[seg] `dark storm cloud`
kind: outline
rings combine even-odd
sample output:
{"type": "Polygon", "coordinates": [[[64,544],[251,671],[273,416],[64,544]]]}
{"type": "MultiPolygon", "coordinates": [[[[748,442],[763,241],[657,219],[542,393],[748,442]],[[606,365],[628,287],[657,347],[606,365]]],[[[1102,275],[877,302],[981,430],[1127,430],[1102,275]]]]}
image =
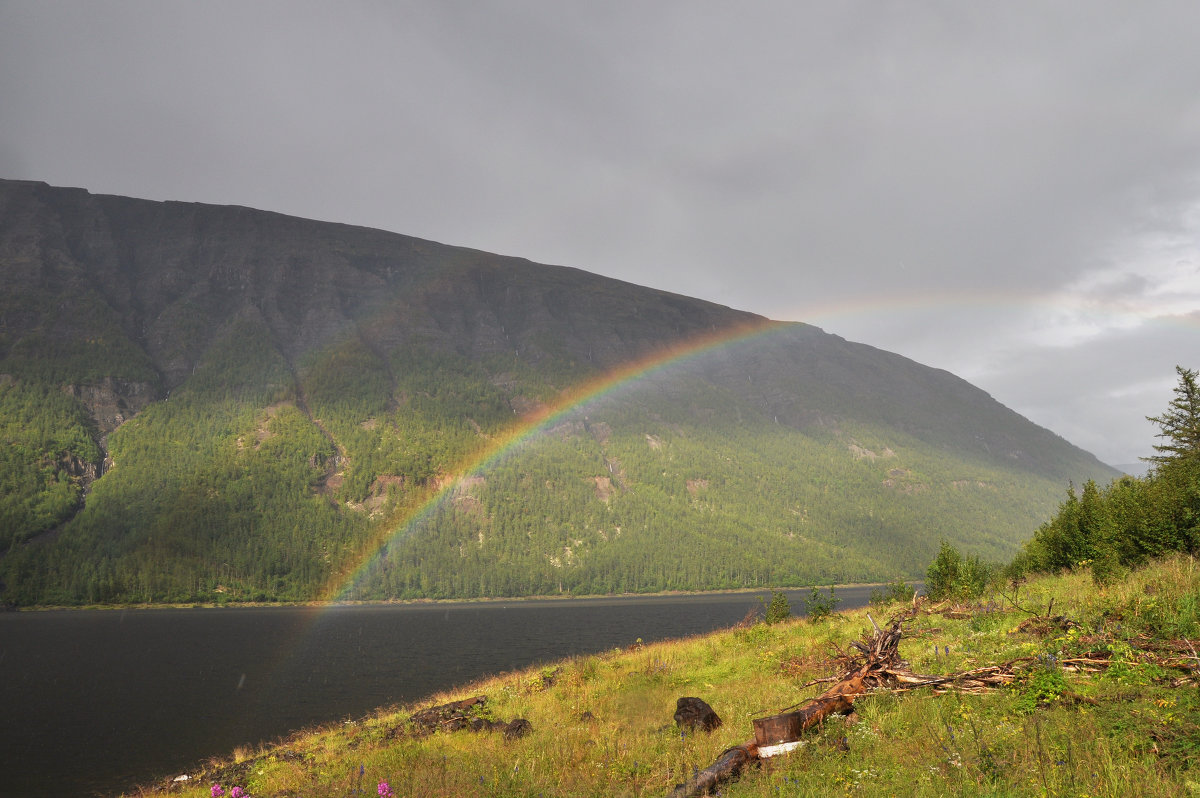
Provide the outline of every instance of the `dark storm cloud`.
{"type": "MultiPolygon", "coordinates": [[[[236,204],[377,227],[582,268],[787,319],[812,319],[828,329],[964,374],[1009,405],[1085,445],[1086,429],[1114,427],[1103,397],[1152,379],[1128,342],[1160,351],[1165,380],[1175,362],[1197,366],[1193,339],[1164,333],[1154,318],[1200,309],[1197,234],[1200,203],[1200,6],[1178,3],[903,3],[523,2],[291,3],[33,2],[0,3],[0,173],[102,192],[236,204]],[[1071,362],[1100,361],[1105,350],[1132,357],[1074,375],[1071,401],[1046,390],[1071,362]]],[[[1141,398],[1119,450],[1105,456],[1127,461],[1150,450],[1141,416],[1161,411],[1165,396],[1141,398]]]]}

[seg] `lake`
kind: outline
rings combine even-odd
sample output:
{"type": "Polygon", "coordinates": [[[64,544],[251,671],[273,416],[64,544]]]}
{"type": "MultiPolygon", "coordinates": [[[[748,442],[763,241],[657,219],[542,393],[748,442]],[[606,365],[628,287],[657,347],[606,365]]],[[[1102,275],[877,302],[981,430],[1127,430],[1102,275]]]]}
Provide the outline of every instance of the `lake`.
{"type": "MultiPolygon", "coordinates": [[[[410,702],[484,676],[620,646],[699,634],[736,624],[769,593],[750,593],[330,607],[211,608],[0,613],[0,795],[12,798],[48,795],[106,795],[187,771],[210,756],[227,756],[237,746],[273,740],[305,727],[362,717],[379,707],[410,702]]],[[[871,587],[838,588],[841,610],[866,605],[871,587]]],[[[793,612],[798,614],[809,591],[787,591],[793,612]]]]}

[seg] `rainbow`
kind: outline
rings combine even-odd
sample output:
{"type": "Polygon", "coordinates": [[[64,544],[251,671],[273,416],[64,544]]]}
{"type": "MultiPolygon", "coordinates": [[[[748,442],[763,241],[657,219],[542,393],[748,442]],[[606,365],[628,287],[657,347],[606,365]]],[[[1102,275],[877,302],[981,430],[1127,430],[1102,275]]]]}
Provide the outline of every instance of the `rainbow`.
{"type": "MultiPolygon", "coordinates": [[[[508,454],[562,421],[564,417],[622,388],[683,361],[777,331],[794,327],[798,322],[782,322],[758,317],[746,323],[722,328],[668,345],[596,378],[565,389],[556,400],[524,416],[519,423],[493,438],[485,448],[443,478],[409,509],[399,523],[381,528],[328,582],[317,598],[324,603],[338,603],[352,594],[382,550],[412,534],[419,523],[430,516],[467,481],[492,468],[508,454]]],[[[991,309],[1009,316],[1013,310],[1051,314],[1067,312],[1104,318],[1111,326],[1124,327],[1152,324],[1192,329],[1200,325],[1200,313],[1166,314],[1125,304],[1084,301],[1064,306],[1062,298],[1021,294],[987,295],[948,292],[934,295],[863,299],[803,308],[785,315],[818,323],[900,313],[922,314],[951,306],[970,313],[991,309]]]]}
{"type": "Polygon", "coordinates": [[[336,603],[345,599],[360,582],[381,551],[390,544],[402,540],[410,534],[421,520],[427,518],[451,496],[467,480],[480,475],[499,462],[508,454],[561,421],[565,416],[613,392],[677,363],[700,356],[718,349],[795,326],[790,323],[758,318],[748,323],[723,328],[671,344],[596,378],[570,387],[554,401],[526,415],[520,423],[492,439],[489,445],[446,477],[396,525],[387,526],[366,543],[348,565],[332,578],[318,596],[322,603],[336,603]]]}
{"type": "Polygon", "coordinates": [[[991,291],[986,293],[962,291],[927,291],[913,294],[873,295],[818,304],[782,307],[768,311],[773,317],[799,319],[815,325],[843,326],[858,319],[887,320],[910,316],[924,320],[949,312],[994,314],[1012,323],[1018,322],[1047,324],[1057,320],[1072,319],[1114,329],[1130,329],[1144,325],[1192,331],[1200,325],[1200,313],[1183,301],[1174,305],[1157,305],[1144,300],[1121,300],[1056,293],[1034,293],[1018,291],[991,291]]]}

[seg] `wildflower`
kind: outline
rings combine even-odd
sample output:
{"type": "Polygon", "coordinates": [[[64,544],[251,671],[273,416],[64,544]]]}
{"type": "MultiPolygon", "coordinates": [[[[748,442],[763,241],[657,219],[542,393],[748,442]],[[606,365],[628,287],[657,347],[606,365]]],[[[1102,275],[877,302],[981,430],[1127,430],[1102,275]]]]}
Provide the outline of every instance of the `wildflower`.
{"type": "Polygon", "coordinates": [[[211,798],[219,798],[224,795],[224,791],[220,784],[214,782],[211,787],[211,798]]]}
{"type": "Polygon", "coordinates": [[[235,786],[231,788],[230,795],[229,793],[230,798],[249,798],[249,794],[243,790],[240,786],[235,786]]]}
{"type": "Polygon", "coordinates": [[[395,794],[386,780],[378,783],[377,791],[380,798],[395,798],[395,794]]]}

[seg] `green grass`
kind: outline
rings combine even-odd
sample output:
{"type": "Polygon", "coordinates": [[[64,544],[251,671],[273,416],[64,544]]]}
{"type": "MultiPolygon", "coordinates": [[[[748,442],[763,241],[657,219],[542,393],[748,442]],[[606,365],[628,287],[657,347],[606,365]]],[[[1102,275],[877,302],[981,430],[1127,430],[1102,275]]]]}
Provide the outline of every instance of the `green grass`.
{"type": "MultiPolygon", "coordinates": [[[[907,623],[901,653],[918,673],[946,673],[1035,656],[1010,687],[981,695],[933,694],[928,688],[859,698],[856,724],[833,720],[809,735],[802,748],[749,769],[738,782],[721,786],[722,796],[836,795],[1103,796],[1182,796],[1200,794],[1200,692],[1195,681],[1173,688],[1170,681],[1190,675],[1144,649],[1185,635],[1195,638],[1200,572],[1194,559],[1177,556],[1140,569],[1120,584],[1098,589],[1087,573],[1041,578],[1022,586],[1015,600],[1025,609],[1048,607],[1079,623],[1072,630],[1038,634],[1017,629],[1030,615],[998,595],[963,619],[923,613],[907,623]],[[1064,658],[1103,649],[1115,664],[1102,673],[1086,674],[1064,670],[1055,663],[1064,658]]],[[[209,762],[182,796],[209,796],[212,782],[243,787],[253,796],[314,796],[375,795],[378,782],[387,781],[398,796],[662,796],[725,749],[752,738],[751,719],[815,696],[825,685],[802,687],[807,681],[832,675],[831,650],[869,631],[868,610],[879,620],[903,607],[899,604],[838,614],[820,622],[797,620],[624,649],[490,678],[434,697],[418,705],[387,709],[360,721],[304,732],[279,745],[237,752],[228,760],[209,762]],[[523,739],[507,741],[498,732],[459,731],[415,739],[404,733],[408,716],[422,707],[480,694],[488,696],[487,714],[496,719],[527,718],[535,731],[523,739]],[[678,696],[703,696],[725,720],[713,734],[679,732],[671,719],[678,696]]]]}

